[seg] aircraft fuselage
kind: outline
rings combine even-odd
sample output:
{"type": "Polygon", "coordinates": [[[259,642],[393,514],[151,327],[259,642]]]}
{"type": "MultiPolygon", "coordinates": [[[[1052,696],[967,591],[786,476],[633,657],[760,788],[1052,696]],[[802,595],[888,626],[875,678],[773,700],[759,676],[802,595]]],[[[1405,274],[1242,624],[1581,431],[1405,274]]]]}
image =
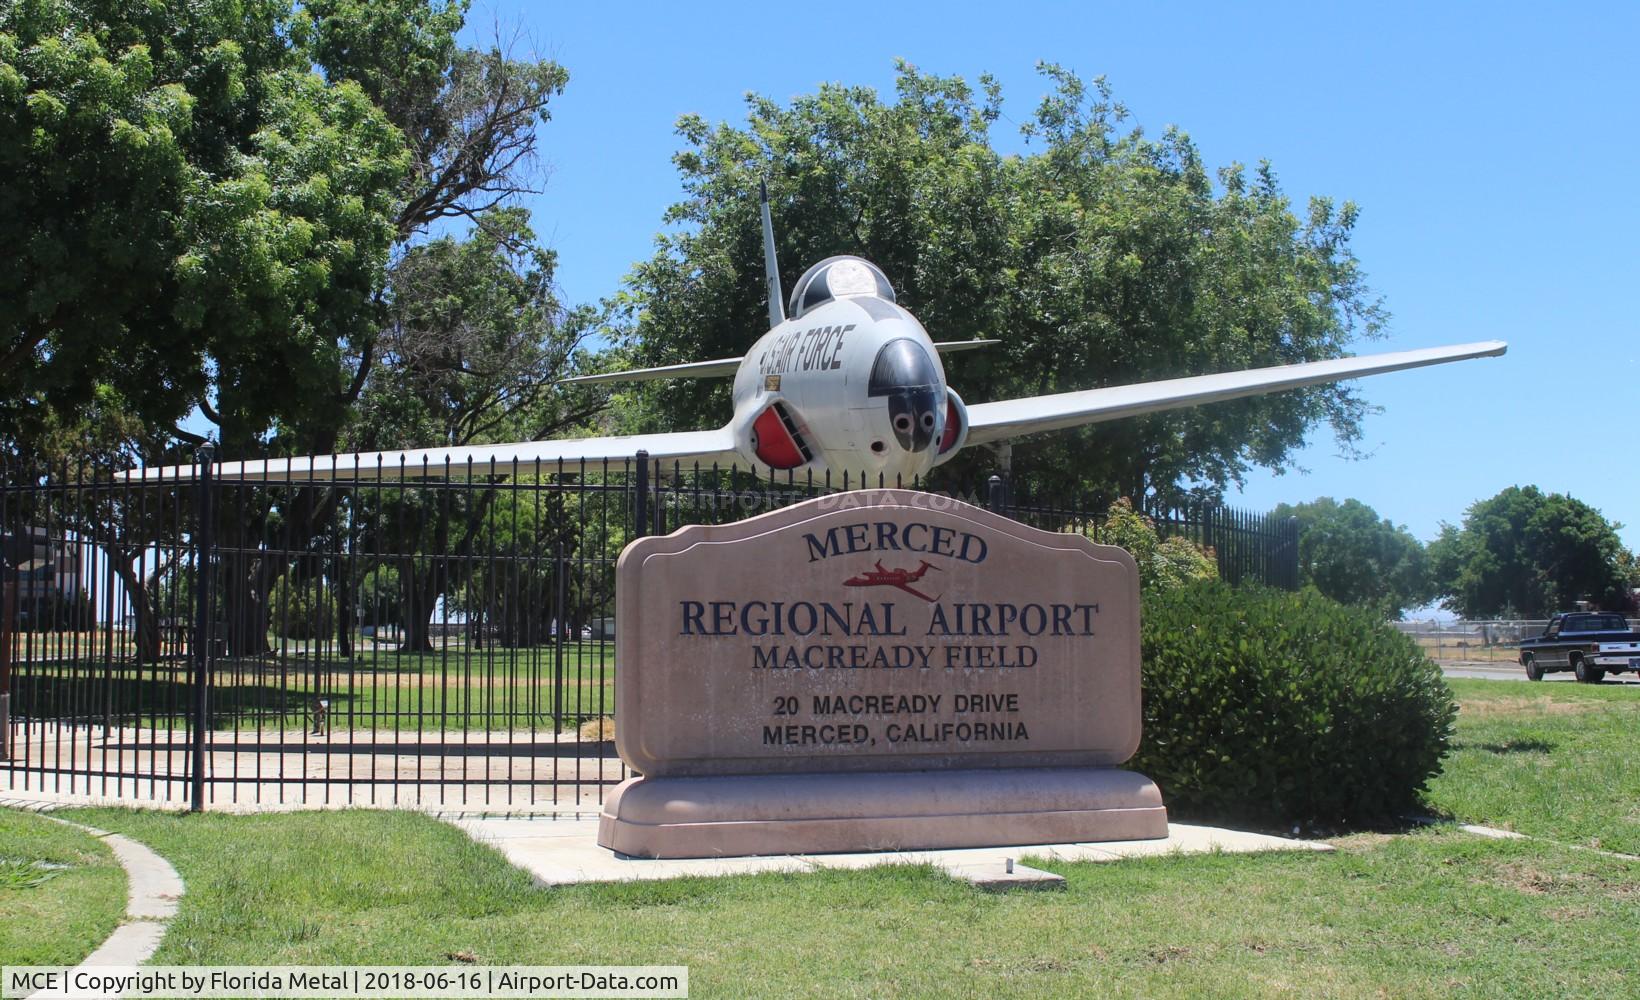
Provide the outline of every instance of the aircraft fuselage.
{"type": "Polygon", "coordinates": [[[841,477],[910,481],[956,453],[961,444],[963,404],[947,386],[939,353],[922,325],[907,310],[881,297],[862,295],[825,302],[771,329],[753,345],[739,369],[733,385],[734,418],[731,423],[738,451],[751,465],[841,477]]]}

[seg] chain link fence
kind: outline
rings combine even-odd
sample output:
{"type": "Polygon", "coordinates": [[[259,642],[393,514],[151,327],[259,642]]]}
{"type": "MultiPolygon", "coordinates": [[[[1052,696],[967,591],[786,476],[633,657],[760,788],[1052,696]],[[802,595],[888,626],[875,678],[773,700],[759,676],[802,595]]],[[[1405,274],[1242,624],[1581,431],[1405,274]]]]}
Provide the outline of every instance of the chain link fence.
{"type": "Polygon", "coordinates": [[[1540,635],[1548,624],[1546,619],[1480,620],[1463,620],[1443,621],[1429,619],[1393,622],[1394,627],[1413,638],[1435,662],[1443,666],[1456,666],[1518,663],[1520,641],[1524,638],[1540,635]]]}

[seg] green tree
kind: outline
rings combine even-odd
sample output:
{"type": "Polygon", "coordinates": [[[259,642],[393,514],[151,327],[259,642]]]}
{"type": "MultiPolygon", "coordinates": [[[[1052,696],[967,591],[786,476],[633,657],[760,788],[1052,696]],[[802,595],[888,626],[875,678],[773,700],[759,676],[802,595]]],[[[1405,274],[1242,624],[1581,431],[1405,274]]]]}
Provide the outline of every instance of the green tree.
{"type": "Polygon", "coordinates": [[[1328,597],[1341,603],[1372,607],[1398,619],[1406,609],[1427,604],[1434,596],[1423,545],[1407,529],[1379,516],[1373,508],[1353,498],[1340,503],[1327,496],[1308,503],[1278,505],[1271,515],[1280,518],[1295,517],[1299,523],[1300,584],[1314,587],[1328,597]]]}
{"type": "Polygon", "coordinates": [[[497,644],[510,648],[549,642],[557,629],[572,640],[579,636],[582,624],[612,614],[616,561],[632,533],[628,505],[596,490],[564,492],[554,476],[530,472],[510,480],[511,489],[496,490],[480,527],[481,549],[490,558],[473,561],[447,599],[452,607],[465,613],[470,621],[492,630],[497,644]]]}
{"type": "MultiPolygon", "coordinates": [[[[225,457],[336,450],[370,377],[387,308],[390,260],[412,260],[402,249],[438,220],[466,216],[482,223],[497,206],[531,187],[537,127],[568,78],[552,61],[512,58],[500,44],[466,49],[456,42],[467,0],[205,0],[192,4],[122,4],[84,0],[23,0],[0,8],[0,171],[0,236],[12,265],[0,268],[0,436],[16,457],[34,454],[53,427],[79,427],[109,391],[148,434],[139,456],[152,462],[174,441],[201,442],[176,424],[196,409],[216,424],[225,457]]],[[[323,535],[339,495],[305,488],[246,495],[219,538],[235,555],[223,565],[230,648],[236,655],[265,649],[270,597],[292,551],[323,535]]]]}
{"type": "Polygon", "coordinates": [[[1618,554],[1618,568],[1623,580],[1624,602],[1621,606],[1614,603],[1613,610],[1623,610],[1632,616],[1640,611],[1640,603],[1636,599],[1640,592],[1640,556],[1631,550],[1625,548],[1618,554]]]}
{"type": "Polygon", "coordinates": [[[273,609],[272,629],[280,638],[295,640],[327,640],[334,632],[335,596],[323,580],[311,577],[299,578],[295,573],[288,573],[276,583],[270,599],[273,609]]]}
{"type": "MultiPolygon", "coordinates": [[[[586,311],[564,311],[552,292],[553,254],[536,246],[523,209],[507,208],[484,212],[466,238],[442,237],[411,248],[394,269],[387,297],[388,321],[378,338],[379,362],[367,382],[351,444],[363,450],[426,445],[461,445],[544,438],[570,431],[595,413],[600,405],[585,391],[562,392],[554,383],[573,371],[590,318],[586,311]]],[[[371,502],[373,513],[398,520],[385,529],[399,540],[407,651],[430,649],[427,623],[440,595],[454,595],[474,569],[472,563],[418,560],[414,552],[466,551],[494,532],[485,514],[498,499],[497,493],[458,497],[407,490],[388,490],[389,497],[371,502]]],[[[550,475],[558,470],[500,467],[490,473],[496,477],[550,475]]]]}
{"type": "Polygon", "coordinates": [[[1510,486],[1491,498],[1476,502],[1468,509],[1461,527],[1444,524],[1439,537],[1428,548],[1434,579],[1445,606],[1469,618],[1500,617],[1542,618],[1559,611],[1570,610],[1578,600],[1592,600],[1604,608],[1624,609],[1628,602],[1622,546],[1615,526],[1589,505],[1564,494],[1545,494],[1535,486],[1510,486]]]}
{"type": "Polygon", "coordinates": [[[362,450],[435,445],[463,445],[549,437],[574,428],[596,412],[599,402],[583,390],[566,392],[555,385],[582,363],[582,344],[592,319],[587,310],[564,310],[552,290],[555,254],[537,245],[525,210],[514,207],[485,212],[465,237],[444,236],[411,247],[393,269],[386,293],[386,321],[377,338],[378,363],[367,382],[361,400],[361,419],[351,432],[347,443],[362,450]]]}
{"type": "MultiPolygon", "coordinates": [[[[992,145],[991,128],[1002,112],[1001,90],[986,76],[977,91],[961,78],[928,76],[902,63],[894,100],[883,100],[872,89],[827,86],[786,106],[752,96],[744,128],[685,116],[677,125],[685,148],[675,156],[685,196],[668,211],[655,254],[636,266],[612,313],[612,328],[634,361],[654,365],[743,353],[766,319],[756,195],[759,178],[768,175],[786,288],[807,265],[830,254],[855,252],[880,264],[936,340],[1000,336],[1000,346],[952,359],[950,381],[967,400],[978,401],[1340,356],[1357,335],[1375,333],[1383,319],[1348,246],[1357,209],[1319,198],[1295,212],[1266,164],[1249,173],[1235,164],[1210,176],[1188,136],[1174,129],[1152,139],[1133,126],[1101,81],[1091,87],[1056,66],[1043,69],[1053,89],[1024,126],[1028,154],[1004,157],[992,145]]],[[[1327,421],[1348,446],[1367,407],[1348,387],[1333,385],[1023,439],[1013,445],[1014,470],[1047,486],[1095,488],[1112,495],[1177,494],[1188,480],[1215,494],[1256,466],[1283,467],[1314,425],[1327,421]]],[[[726,418],[727,386],[720,381],[631,389],[627,411],[633,426],[701,425],[726,418]]],[[[961,487],[996,467],[998,456],[976,449],[945,467],[944,482],[961,487]]]]}

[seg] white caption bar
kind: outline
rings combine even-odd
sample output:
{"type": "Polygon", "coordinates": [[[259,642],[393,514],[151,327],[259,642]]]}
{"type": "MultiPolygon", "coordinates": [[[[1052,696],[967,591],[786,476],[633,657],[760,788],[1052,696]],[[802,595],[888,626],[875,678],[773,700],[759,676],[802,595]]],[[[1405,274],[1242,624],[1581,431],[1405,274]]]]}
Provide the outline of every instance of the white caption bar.
{"type": "Polygon", "coordinates": [[[562,997],[681,998],[689,996],[687,966],[173,966],[41,967],[9,966],[0,971],[0,998],[187,998],[265,997],[270,998],[319,998],[562,997]]]}

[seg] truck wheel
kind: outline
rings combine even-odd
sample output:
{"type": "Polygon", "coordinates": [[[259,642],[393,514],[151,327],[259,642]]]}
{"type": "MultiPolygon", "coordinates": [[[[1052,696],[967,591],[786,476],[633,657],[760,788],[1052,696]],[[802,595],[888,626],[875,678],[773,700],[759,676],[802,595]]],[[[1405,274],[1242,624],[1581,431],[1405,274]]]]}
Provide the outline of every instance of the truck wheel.
{"type": "Polygon", "coordinates": [[[1589,664],[1586,659],[1580,657],[1574,660],[1573,667],[1576,680],[1584,683],[1597,684],[1604,680],[1605,671],[1589,664]]]}
{"type": "Polygon", "coordinates": [[[1535,659],[1531,654],[1527,654],[1521,658],[1525,671],[1526,676],[1529,681],[1540,681],[1544,678],[1544,673],[1541,667],[1536,664],[1535,659]]]}

